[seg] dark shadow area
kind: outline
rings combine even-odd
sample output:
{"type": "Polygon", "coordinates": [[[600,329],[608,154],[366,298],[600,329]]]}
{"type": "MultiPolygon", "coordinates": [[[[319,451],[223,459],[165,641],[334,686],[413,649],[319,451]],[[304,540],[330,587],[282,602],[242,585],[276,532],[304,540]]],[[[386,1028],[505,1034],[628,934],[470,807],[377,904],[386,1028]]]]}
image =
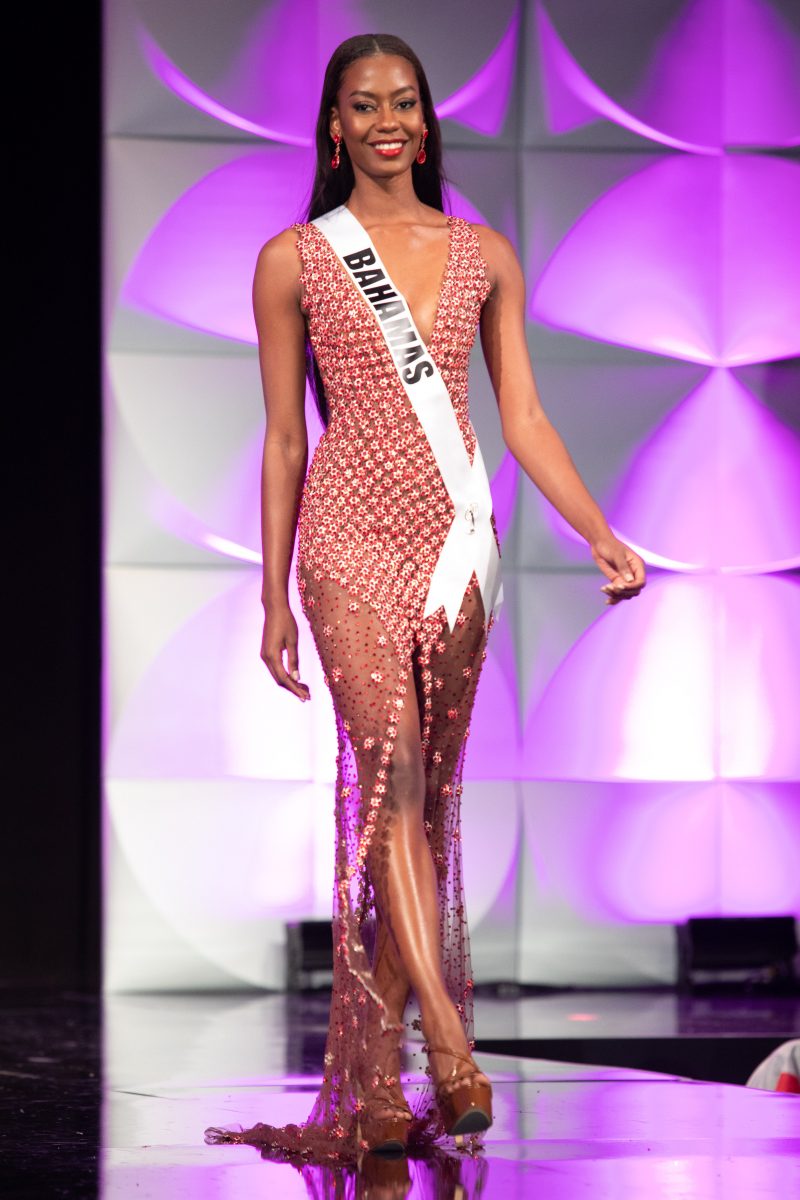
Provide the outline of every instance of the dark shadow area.
{"type": "Polygon", "coordinates": [[[100,6],[93,2],[76,7],[20,10],[24,25],[17,62],[8,61],[21,117],[12,176],[13,219],[6,234],[19,332],[11,348],[19,367],[13,386],[6,388],[5,408],[11,424],[5,459],[11,521],[6,553],[6,588],[13,593],[13,613],[6,626],[4,666],[10,701],[3,783],[5,820],[0,853],[1,898],[0,957],[3,984],[96,988],[100,976],[100,635],[101,488],[100,159],[100,6]]]}

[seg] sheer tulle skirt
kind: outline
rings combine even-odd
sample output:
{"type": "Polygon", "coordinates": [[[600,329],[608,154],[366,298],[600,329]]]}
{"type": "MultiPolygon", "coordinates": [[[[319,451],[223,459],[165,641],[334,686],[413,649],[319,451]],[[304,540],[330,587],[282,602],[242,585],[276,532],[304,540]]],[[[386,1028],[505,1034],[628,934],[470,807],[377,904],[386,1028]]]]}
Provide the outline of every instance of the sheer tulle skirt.
{"type": "MultiPolygon", "coordinates": [[[[249,1129],[213,1128],[206,1131],[206,1142],[238,1142],[258,1146],[265,1157],[301,1163],[351,1163],[360,1159],[367,1147],[362,1126],[364,1110],[375,1089],[395,1072],[407,1028],[420,1029],[420,1014],[412,993],[401,1023],[391,1019],[376,979],[387,975],[383,954],[396,953],[392,936],[393,914],[387,897],[386,876],[409,742],[403,735],[412,719],[424,776],[424,829],[436,872],[440,954],[446,988],[461,1017],[468,1044],[473,1045],[473,985],[462,873],[461,812],[463,759],[477,684],[486,652],[487,631],[480,593],[473,577],[452,633],[442,612],[392,635],[376,611],[322,571],[303,566],[300,573],[301,593],[334,704],[338,739],[335,821],[336,826],[333,925],[334,963],[330,1019],[324,1056],[322,1084],[307,1120],[301,1125],[273,1126],[259,1123],[249,1129]]],[[[409,1153],[424,1153],[444,1136],[420,1042],[416,1044],[415,1087],[403,1087],[413,1115],[409,1133],[409,1153]]]]}

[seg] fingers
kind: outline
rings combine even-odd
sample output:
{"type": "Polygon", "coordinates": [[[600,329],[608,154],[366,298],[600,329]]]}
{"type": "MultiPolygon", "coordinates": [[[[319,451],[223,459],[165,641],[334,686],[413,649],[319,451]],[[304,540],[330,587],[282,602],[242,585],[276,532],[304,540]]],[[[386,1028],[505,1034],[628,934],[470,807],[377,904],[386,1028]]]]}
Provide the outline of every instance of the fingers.
{"type": "Polygon", "coordinates": [[[615,581],[609,583],[601,586],[600,590],[606,593],[606,604],[614,604],[623,599],[628,599],[637,597],[645,585],[643,580],[639,586],[635,583],[628,585],[624,584],[620,578],[616,577],[615,581]]]}
{"type": "Polygon", "coordinates": [[[620,600],[633,598],[639,595],[646,582],[644,564],[640,557],[626,548],[625,553],[614,563],[618,570],[610,572],[604,571],[609,577],[609,582],[599,589],[606,593],[606,604],[617,604],[620,600]]]}
{"type": "Polygon", "coordinates": [[[310,691],[307,685],[300,681],[297,647],[296,642],[286,645],[288,669],[284,666],[283,657],[283,645],[279,650],[269,649],[261,655],[276,683],[303,701],[310,699],[310,691]]]}
{"type": "Polygon", "coordinates": [[[633,598],[639,595],[639,591],[609,584],[602,586],[600,590],[606,593],[606,597],[605,604],[610,605],[617,604],[620,600],[633,598]]]}

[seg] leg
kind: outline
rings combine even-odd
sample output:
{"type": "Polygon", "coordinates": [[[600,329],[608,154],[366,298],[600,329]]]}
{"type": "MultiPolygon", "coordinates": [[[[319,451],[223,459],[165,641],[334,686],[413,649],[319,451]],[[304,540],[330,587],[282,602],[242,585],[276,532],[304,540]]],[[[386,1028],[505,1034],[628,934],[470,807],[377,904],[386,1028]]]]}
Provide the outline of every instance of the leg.
{"type": "Polygon", "coordinates": [[[390,779],[398,723],[407,690],[411,641],[404,666],[398,651],[374,608],[357,599],[332,579],[303,572],[304,604],[333,700],[339,737],[335,817],[337,834],[334,909],[335,960],[331,1015],[326,1053],[326,1082],[337,1110],[348,1109],[375,1119],[389,1118],[400,1103],[411,1118],[399,1084],[401,1019],[408,995],[408,982],[388,927],[376,903],[368,865],[381,859],[386,810],[395,804],[390,779]],[[364,935],[374,913],[377,923],[372,963],[367,964],[364,935]]]}
{"type": "MultiPolygon", "coordinates": [[[[461,1054],[470,1053],[463,1021],[443,975],[442,957],[447,891],[446,851],[458,867],[458,878],[449,882],[454,894],[461,894],[460,856],[452,853],[458,835],[460,785],[452,785],[459,768],[485,644],[484,616],[478,588],[469,591],[454,632],[436,630],[435,644],[421,651],[416,685],[422,704],[406,703],[399,723],[391,773],[391,804],[384,807],[380,840],[381,860],[376,854],[370,865],[380,912],[387,918],[404,972],[396,986],[405,997],[406,978],[411,983],[420,1006],[424,1031],[430,1044],[447,1046],[461,1054]]],[[[464,1062],[445,1055],[433,1055],[433,1065],[440,1078],[456,1066],[454,1087],[473,1082],[489,1083],[464,1062]]],[[[465,925],[451,931],[454,944],[467,937],[465,925]]]]}
{"type": "MultiPolygon", "coordinates": [[[[452,631],[432,626],[415,661],[418,667],[418,689],[422,698],[423,723],[422,740],[425,759],[426,790],[425,821],[437,874],[440,937],[448,993],[455,1004],[459,1024],[453,1020],[453,1008],[420,1015],[428,1044],[446,1046],[460,1053],[468,1053],[472,1045],[472,984],[462,872],[461,837],[461,805],[463,760],[476,691],[486,651],[487,634],[481,593],[473,577],[452,631]]],[[[431,1054],[431,1066],[438,1079],[455,1072],[454,1086],[488,1082],[485,1076],[461,1060],[445,1055],[431,1054]]]]}
{"type": "Polygon", "coordinates": [[[377,926],[372,968],[377,988],[383,998],[390,1019],[397,1024],[402,1022],[410,991],[409,980],[393,939],[386,924],[378,912],[377,919],[377,926]]]}

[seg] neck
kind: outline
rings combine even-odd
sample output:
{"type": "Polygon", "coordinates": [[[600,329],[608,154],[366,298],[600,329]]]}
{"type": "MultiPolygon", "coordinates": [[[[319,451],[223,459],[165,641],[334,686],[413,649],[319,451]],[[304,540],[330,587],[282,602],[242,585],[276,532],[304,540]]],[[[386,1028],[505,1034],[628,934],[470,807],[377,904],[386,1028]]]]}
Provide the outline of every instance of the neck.
{"type": "Polygon", "coordinates": [[[417,196],[414,189],[410,169],[397,177],[378,180],[367,175],[356,168],[354,187],[346,203],[348,208],[365,227],[371,224],[399,224],[418,219],[425,207],[417,196]]]}

